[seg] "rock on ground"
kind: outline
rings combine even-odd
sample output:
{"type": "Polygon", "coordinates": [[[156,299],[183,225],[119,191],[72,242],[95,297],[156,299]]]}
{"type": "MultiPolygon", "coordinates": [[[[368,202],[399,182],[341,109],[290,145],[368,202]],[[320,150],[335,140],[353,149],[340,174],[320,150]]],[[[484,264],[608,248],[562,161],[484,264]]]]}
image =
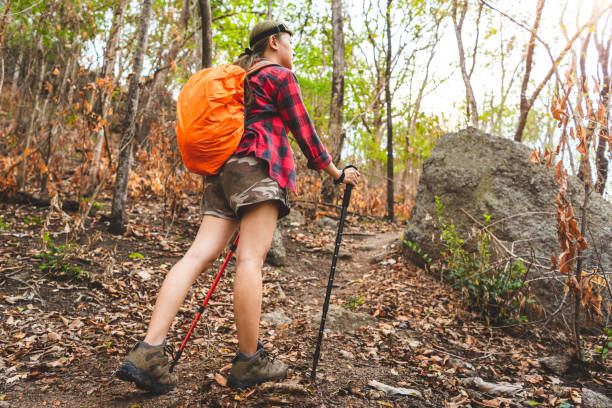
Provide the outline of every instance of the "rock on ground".
{"type": "Polygon", "coordinates": [[[612,400],[609,398],[603,395],[586,388],[582,388],[582,406],[585,408],[608,408],[612,407],[612,400]]]}
{"type": "MultiPolygon", "coordinates": [[[[351,312],[341,306],[335,305],[329,305],[329,308],[326,317],[325,329],[340,332],[345,332],[357,329],[358,328],[368,326],[375,327],[377,319],[369,314],[351,312]]],[[[321,319],[321,312],[318,312],[313,318],[311,325],[313,327],[319,327],[321,319]]]]}
{"type": "Polygon", "coordinates": [[[320,216],[315,222],[315,226],[316,225],[321,228],[333,230],[337,229],[339,221],[333,219],[329,217],[324,216],[320,216]]]}
{"type": "Polygon", "coordinates": [[[289,214],[279,220],[279,226],[287,228],[287,227],[304,225],[306,223],[306,219],[301,213],[301,212],[296,209],[291,209],[289,214]]]}
{"type": "Polygon", "coordinates": [[[275,229],[271,245],[266,257],[266,262],[274,266],[279,266],[284,265],[286,257],[286,250],[284,246],[281,228],[278,227],[275,229]]]}
{"type": "MultiPolygon", "coordinates": [[[[453,223],[460,237],[466,239],[466,248],[475,249],[475,238],[467,240],[476,224],[462,210],[468,213],[480,222],[485,223],[484,214],[490,215],[490,223],[496,222],[492,233],[519,257],[542,266],[531,268],[532,277],[550,276],[551,255],[561,252],[558,245],[555,215],[556,209],[554,202],[560,188],[554,180],[553,170],[530,162],[531,148],[512,140],[491,136],[473,128],[468,128],[457,133],[448,133],[441,137],[431,155],[424,164],[415,202],[408,225],[404,233],[404,238],[414,243],[433,259],[438,259],[443,248],[440,239],[441,232],[438,226],[438,217],[434,197],[438,196],[442,204],[444,217],[453,223]]],[[[589,221],[586,236],[589,246],[583,257],[583,270],[595,269],[612,270],[612,205],[593,192],[588,205],[589,221]]],[[[555,310],[563,295],[562,291],[552,291],[550,280],[539,280],[533,286],[538,303],[548,311],[555,310]]],[[[580,218],[583,199],[583,184],[577,177],[569,176],[567,191],[572,203],[576,217],[580,218]]],[[[424,265],[422,257],[405,244],[404,252],[409,259],[418,264],[424,265]]],[[[562,279],[558,278],[560,287],[562,279]]]]}
{"type": "Polygon", "coordinates": [[[560,376],[566,373],[572,361],[572,356],[566,355],[555,356],[545,357],[538,360],[538,361],[556,375],[560,376]]]}
{"type": "Polygon", "coordinates": [[[283,324],[289,324],[292,320],[288,317],[286,315],[282,309],[278,309],[273,312],[266,313],[261,316],[262,321],[272,325],[279,326],[283,324]]]}
{"type": "MultiPolygon", "coordinates": [[[[343,259],[350,259],[352,258],[352,254],[349,250],[342,246],[340,246],[338,250],[338,258],[343,259]]],[[[333,244],[329,243],[331,244],[326,244],[322,249],[323,254],[329,255],[333,255],[335,250],[335,243],[333,244]]]]}

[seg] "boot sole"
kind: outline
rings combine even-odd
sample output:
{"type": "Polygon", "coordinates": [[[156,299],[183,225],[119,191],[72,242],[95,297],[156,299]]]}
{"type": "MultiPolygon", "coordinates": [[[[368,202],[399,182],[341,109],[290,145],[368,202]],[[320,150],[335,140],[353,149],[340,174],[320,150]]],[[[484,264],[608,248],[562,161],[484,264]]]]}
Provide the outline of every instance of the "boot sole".
{"type": "Polygon", "coordinates": [[[227,383],[228,387],[233,388],[238,388],[242,389],[255,386],[268,381],[281,380],[285,379],[286,373],[281,376],[259,380],[239,380],[234,377],[230,375],[228,378],[227,383]]]}
{"type": "Polygon", "coordinates": [[[143,371],[139,369],[130,361],[125,361],[120,367],[115,374],[119,379],[130,382],[134,382],[137,388],[154,393],[159,395],[167,393],[173,390],[176,386],[176,384],[162,384],[158,383],[150,376],[143,371]]]}

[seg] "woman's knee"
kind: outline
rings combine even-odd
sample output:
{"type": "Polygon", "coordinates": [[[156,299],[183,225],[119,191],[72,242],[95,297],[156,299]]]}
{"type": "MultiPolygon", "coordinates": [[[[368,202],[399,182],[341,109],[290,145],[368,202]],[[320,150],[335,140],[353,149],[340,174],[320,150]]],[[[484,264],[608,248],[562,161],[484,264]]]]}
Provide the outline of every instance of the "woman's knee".
{"type": "Polygon", "coordinates": [[[251,265],[259,268],[262,266],[269,248],[253,248],[240,250],[240,247],[236,254],[236,260],[237,268],[241,269],[242,266],[251,265]]]}
{"type": "Polygon", "coordinates": [[[211,256],[207,254],[199,253],[196,251],[189,251],[182,257],[181,261],[190,267],[188,268],[198,273],[198,275],[211,266],[216,258],[211,256]]]}

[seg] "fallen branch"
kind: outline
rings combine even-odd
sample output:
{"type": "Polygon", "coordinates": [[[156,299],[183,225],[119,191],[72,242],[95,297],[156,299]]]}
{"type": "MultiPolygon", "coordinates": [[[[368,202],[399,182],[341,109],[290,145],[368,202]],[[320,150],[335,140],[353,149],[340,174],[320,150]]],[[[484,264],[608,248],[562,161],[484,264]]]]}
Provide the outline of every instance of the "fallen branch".
{"type": "Polygon", "coordinates": [[[264,392],[273,391],[287,393],[311,395],[307,388],[300,384],[294,383],[272,382],[268,382],[270,383],[265,383],[260,386],[260,390],[264,392]]]}
{"type": "Polygon", "coordinates": [[[470,377],[462,380],[461,381],[464,386],[472,387],[476,387],[482,391],[492,395],[500,396],[507,395],[513,395],[522,390],[524,388],[520,385],[506,385],[491,383],[483,381],[480,377],[470,377]]]}
{"type": "Polygon", "coordinates": [[[464,208],[459,209],[466,215],[474,222],[477,224],[490,235],[499,246],[510,255],[515,258],[518,259],[527,265],[533,265],[539,268],[548,269],[544,266],[536,262],[528,261],[520,256],[514,253],[513,250],[509,249],[490,231],[488,227],[484,225],[473,217],[472,215],[468,213],[464,208]]]}
{"type": "Polygon", "coordinates": [[[12,276],[6,275],[8,276],[4,276],[9,279],[14,280],[23,284],[30,288],[33,292],[34,296],[35,295],[42,305],[43,307],[47,306],[45,301],[41,296],[37,289],[27,282],[19,278],[12,276]]]}
{"type": "Polygon", "coordinates": [[[423,398],[422,394],[417,390],[390,386],[386,384],[379,382],[375,380],[369,380],[368,385],[378,390],[390,395],[396,395],[394,394],[412,396],[420,398],[423,398]]]}

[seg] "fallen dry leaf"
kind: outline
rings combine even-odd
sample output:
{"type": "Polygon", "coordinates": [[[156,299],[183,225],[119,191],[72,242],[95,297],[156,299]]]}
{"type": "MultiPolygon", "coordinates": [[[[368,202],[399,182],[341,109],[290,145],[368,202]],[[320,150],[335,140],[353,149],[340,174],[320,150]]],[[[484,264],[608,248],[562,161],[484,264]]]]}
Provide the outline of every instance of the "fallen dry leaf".
{"type": "Polygon", "coordinates": [[[227,378],[224,376],[218,373],[215,374],[215,379],[218,384],[224,387],[228,386],[227,385],[227,378]]]}

